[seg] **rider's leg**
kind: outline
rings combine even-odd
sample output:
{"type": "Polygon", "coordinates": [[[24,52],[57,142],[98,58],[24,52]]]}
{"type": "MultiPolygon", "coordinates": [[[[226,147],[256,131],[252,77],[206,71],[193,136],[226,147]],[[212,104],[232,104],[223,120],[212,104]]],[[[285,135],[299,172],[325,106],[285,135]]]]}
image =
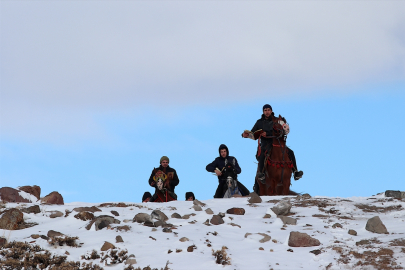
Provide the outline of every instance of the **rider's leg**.
{"type": "Polygon", "coordinates": [[[271,143],[270,143],[266,141],[262,140],[261,149],[261,153],[258,160],[258,166],[257,179],[264,184],[265,183],[264,162],[265,164],[266,150],[269,154],[271,150],[271,143]]]}
{"type": "Polygon", "coordinates": [[[224,192],[224,183],[225,185],[224,181],[220,180],[219,179],[219,183],[215,193],[214,198],[223,198],[224,192]]]}
{"type": "Polygon", "coordinates": [[[295,155],[293,151],[289,148],[287,146],[288,155],[293,164],[293,170],[292,168],[294,175],[294,180],[298,180],[299,179],[303,176],[303,172],[302,171],[298,171],[296,161],[295,155]]]}

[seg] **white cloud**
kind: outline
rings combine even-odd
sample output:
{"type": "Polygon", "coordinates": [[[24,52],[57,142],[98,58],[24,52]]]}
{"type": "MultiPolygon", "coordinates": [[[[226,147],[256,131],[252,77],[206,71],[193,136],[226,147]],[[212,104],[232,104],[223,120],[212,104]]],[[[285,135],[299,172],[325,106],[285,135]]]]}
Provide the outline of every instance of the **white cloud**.
{"type": "Polygon", "coordinates": [[[37,127],[39,122],[45,123],[44,129],[51,129],[57,121],[54,115],[59,114],[72,124],[67,127],[67,132],[94,125],[89,112],[123,109],[168,101],[174,105],[210,102],[230,95],[235,100],[241,100],[270,91],[273,95],[288,96],[293,94],[322,93],[320,89],[340,86],[344,89],[353,84],[380,82],[405,81],[405,2],[401,1],[219,1],[55,1],[1,1],[1,132],[25,132],[33,130],[42,134],[37,127]]]}

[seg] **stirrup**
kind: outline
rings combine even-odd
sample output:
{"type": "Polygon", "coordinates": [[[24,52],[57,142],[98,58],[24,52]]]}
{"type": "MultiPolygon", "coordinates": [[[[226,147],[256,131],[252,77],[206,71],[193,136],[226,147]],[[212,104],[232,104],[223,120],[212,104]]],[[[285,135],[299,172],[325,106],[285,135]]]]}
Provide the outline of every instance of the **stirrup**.
{"type": "Polygon", "coordinates": [[[258,172],[257,175],[257,179],[263,184],[265,184],[266,183],[265,178],[265,174],[263,173],[258,172]]]}
{"type": "Polygon", "coordinates": [[[303,174],[303,172],[301,171],[295,171],[294,174],[294,180],[300,180],[298,179],[302,178],[303,174]]]}

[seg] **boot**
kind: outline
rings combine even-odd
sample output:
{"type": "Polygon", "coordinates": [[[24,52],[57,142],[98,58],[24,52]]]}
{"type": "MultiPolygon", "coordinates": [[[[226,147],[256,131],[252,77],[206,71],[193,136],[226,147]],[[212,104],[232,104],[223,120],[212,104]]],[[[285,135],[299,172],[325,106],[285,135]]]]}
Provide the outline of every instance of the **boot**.
{"type": "Polygon", "coordinates": [[[266,183],[265,178],[265,174],[261,172],[258,172],[256,176],[259,181],[263,184],[264,184],[266,183]]]}
{"type": "Polygon", "coordinates": [[[298,179],[302,178],[303,174],[303,171],[295,171],[294,174],[294,180],[300,180],[298,179]]]}

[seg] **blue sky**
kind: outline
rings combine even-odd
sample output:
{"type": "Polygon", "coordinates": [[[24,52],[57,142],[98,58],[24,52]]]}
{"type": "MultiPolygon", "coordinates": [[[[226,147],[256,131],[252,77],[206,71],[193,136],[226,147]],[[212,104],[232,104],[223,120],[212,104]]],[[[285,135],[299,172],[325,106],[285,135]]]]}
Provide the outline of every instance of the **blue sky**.
{"type": "Polygon", "coordinates": [[[41,185],[43,195],[55,190],[61,192],[67,202],[139,201],[144,191],[153,191],[147,183],[151,170],[158,165],[161,155],[169,156],[171,166],[177,170],[180,180],[176,192],[182,200],[186,191],[193,191],[199,199],[211,199],[217,186],[216,177],[205,171],[205,166],[218,155],[218,146],[225,142],[243,170],[239,180],[251,191],[256,167],[255,161],[256,141],[240,138],[241,131],[252,127],[261,114],[263,104],[270,103],[276,113],[286,117],[292,128],[287,143],[295,152],[299,169],[304,170],[304,177],[291,186],[294,191],[327,196],[368,196],[390,189],[405,191],[401,168],[403,161],[405,129],[401,119],[405,116],[405,28],[404,3],[399,1],[362,3],[320,1],[294,2],[181,2],[95,2],[1,1],[0,186],[41,185]]]}

